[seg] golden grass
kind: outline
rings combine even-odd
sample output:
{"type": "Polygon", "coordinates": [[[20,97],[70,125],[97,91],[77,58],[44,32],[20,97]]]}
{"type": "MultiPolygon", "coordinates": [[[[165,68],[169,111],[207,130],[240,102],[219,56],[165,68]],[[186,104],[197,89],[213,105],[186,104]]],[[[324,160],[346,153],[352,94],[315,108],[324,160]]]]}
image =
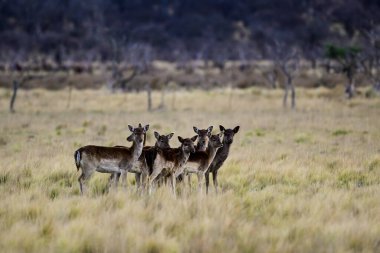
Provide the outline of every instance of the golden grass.
{"type": "MultiPolygon", "coordinates": [[[[104,90],[73,91],[71,108],[66,110],[67,91],[51,92],[43,90],[20,91],[16,104],[16,115],[7,113],[9,91],[2,89],[0,93],[0,198],[0,248],[2,252],[380,252],[380,142],[379,121],[380,99],[367,100],[360,98],[348,102],[325,89],[300,90],[297,111],[281,109],[281,91],[258,90],[210,91],[177,92],[173,105],[173,94],[167,94],[167,110],[147,113],[145,94],[111,94],[104,90]],[[148,144],[154,144],[153,130],[163,133],[176,132],[172,146],[178,146],[177,136],[193,136],[192,125],[203,128],[210,125],[241,126],[231,150],[231,155],[219,173],[221,192],[218,196],[212,190],[209,196],[198,195],[194,187],[191,195],[185,192],[175,199],[167,188],[160,188],[150,196],[141,196],[135,193],[133,174],[129,174],[129,188],[107,193],[106,187],[108,175],[98,174],[90,180],[88,197],[79,196],[78,173],[74,164],[73,151],[84,144],[111,145],[126,145],[127,125],[140,123],[150,123],[148,144]]],[[[154,106],[158,105],[160,94],[154,93],[154,106]]]]}

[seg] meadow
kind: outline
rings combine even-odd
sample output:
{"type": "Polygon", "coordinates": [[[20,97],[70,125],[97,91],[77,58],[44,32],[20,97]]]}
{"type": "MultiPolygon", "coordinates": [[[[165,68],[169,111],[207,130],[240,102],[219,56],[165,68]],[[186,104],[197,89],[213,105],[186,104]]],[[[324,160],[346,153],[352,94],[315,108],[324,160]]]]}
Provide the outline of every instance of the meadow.
{"type": "MultiPolygon", "coordinates": [[[[343,98],[343,90],[313,89],[298,89],[297,110],[282,109],[282,90],[250,89],[242,90],[180,91],[166,95],[166,109],[147,112],[146,107],[146,95],[142,93],[112,94],[106,90],[73,90],[71,105],[67,108],[67,91],[21,90],[16,101],[16,114],[9,114],[8,109],[10,90],[0,88],[0,251],[5,252],[380,252],[380,99],[359,97],[349,101],[343,98]],[[195,176],[191,192],[178,190],[179,194],[176,200],[169,188],[161,187],[151,195],[141,195],[136,192],[133,174],[128,175],[128,187],[107,191],[108,174],[97,174],[90,180],[87,195],[80,196],[77,179],[80,174],[75,167],[73,154],[76,149],[86,144],[105,145],[129,145],[125,139],[129,134],[128,125],[150,124],[146,144],[154,145],[153,130],[162,134],[175,133],[171,146],[179,146],[177,136],[188,137],[195,135],[191,127],[205,128],[213,124],[216,133],[220,124],[228,128],[241,125],[231,148],[230,156],[219,172],[220,193],[216,195],[212,187],[208,196],[197,193],[195,176]]],[[[159,104],[160,93],[153,93],[154,108],[159,104]]]]}

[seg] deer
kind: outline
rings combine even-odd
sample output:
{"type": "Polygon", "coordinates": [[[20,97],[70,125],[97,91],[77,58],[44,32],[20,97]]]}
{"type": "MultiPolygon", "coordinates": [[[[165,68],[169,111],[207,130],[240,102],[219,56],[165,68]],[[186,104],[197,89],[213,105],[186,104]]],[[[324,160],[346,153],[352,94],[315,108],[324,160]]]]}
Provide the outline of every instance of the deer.
{"type": "MultiPolygon", "coordinates": [[[[206,151],[211,133],[213,129],[213,126],[210,126],[206,129],[198,129],[197,127],[193,126],[194,133],[195,132],[198,136],[198,138],[196,147],[196,151],[206,151]]],[[[187,174],[188,179],[188,183],[190,186],[191,180],[190,174],[184,173],[183,173],[179,175],[178,176],[177,178],[179,182],[183,181],[185,175],[186,176],[187,174]]]]}
{"type": "MultiPolygon", "coordinates": [[[[144,146],[141,154],[138,160],[135,165],[129,172],[135,173],[136,184],[138,189],[140,188],[141,178],[143,174],[143,182],[145,182],[146,177],[152,173],[153,167],[153,162],[157,154],[156,148],[165,149],[170,148],[169,140],[173,137],[174,133],[171,133],[167,135],[160,135],[158,132],[154,131],[154,135],[156,139],[155,145],[153,146],[144,146]]],[[[119,180],[121,173],[112,173],[109,180],[110,182],[119,180]]],[[[125,146],[114,146],[119,147],[126,148],[125,146]]],[[[145,139],[143,144],[145,145],[145,139]]]]}
{"type": "Polygon", "coordinates": [[[197,174],[198,180],[198,189],[201,194],[202,190],[203,179],[207,170],[214,159],[219,148],[224,147],[221,141],[222,133],[214,135],[210,135],[207,147],[205,151],[198,151],[191,153],[187,162],[186,166],[183,167],[183,171],[177,171],[175,176],[177,176],[183,172],[186,174],[193,173],[197,174]]]}
{"type": "Polygon", "coordinates": [[[176,181],[175,172],[182,170],[182,168],[186,163],[191,153],[195,152],[194,142],[195,142],[198,136],[197,135],[190,138],[185,138],[185,139],[178,135],[178,139],[181,144],[178,148],[161,149],[157,148],[157,155],[153,163],[153,169],[152,173],[149,178],[149,191],[150,193],[153,185],[159,174],[163,173],[171,176],[171,187],[174,195],[176,198],[176,191],[175,187],[176,181]]]}
{"type": "MultiPolygon", "coordinates": [[[[138,160],[142,152],[143,146],[143,142],[145,135],[149,128],[149,124],[142,127],[140,123],[139,126],[135,128],[130,125],[127,126],[132,133],[127,139],[127,141],[132,142],[132,146],[128,148],[124,147],[109,147],[90,145],[82,147],[74,152],[74,157],[77,170],[81,169],[82,172],[78,179],[82,196],[83,194],[83,185],[85,181],[89,180],[94,172],[107,173],[121,173],[122,182],[126,182],[127,171],[131,170],[133,166],[138,160]]],[[[115,186],[117,186],[117,182],[115,182],[115,186]]]]}
{"type": "Polygon", "coordinates": [[[213,161],[212,162],[209,167],[205,174],[206,188],[206,194],[208,194],[209,180],[209,173],[212,173],[213,179],[213,183],[215,188],[215,192],[218,193],[218,182],[217,180],[218,172],[221,167],[226,160],[229,154],[229,151],[234,138],[235,134],[238,133],[240,126],[236,126],[235,128],[231,129],[225,129],[221,124],[219,127],[221,132],[223,132],[223,147],[218,150],[213,161]]]}
{"type": "Polygon", "coordinates": [[[196,151],[206,151],[211,133],[213,129],[213,126],[211,126],[206,129],[198,129],[197,127],[193,126],[193,128],[194,132],[198,135],[198,139],[196,147],[196,151]]]}

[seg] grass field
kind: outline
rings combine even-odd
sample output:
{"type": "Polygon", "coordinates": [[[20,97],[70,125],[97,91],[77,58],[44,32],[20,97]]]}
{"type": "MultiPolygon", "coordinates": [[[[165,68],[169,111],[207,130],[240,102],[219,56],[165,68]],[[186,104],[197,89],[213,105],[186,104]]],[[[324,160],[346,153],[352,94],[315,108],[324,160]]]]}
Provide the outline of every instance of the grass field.
{"type": "MultiPolygon", "coordinates": [[[[71,106],[67,109],[67,91],[50,92],[43,90],[20,91],[15,114],[8,114],[9,90],[1,89],[0,95],[0,251],[5,252],[380,252],[380,100],[359,98],[349,101],[336,96],[339,92],[322,89],[298,91],[297,109],[293,111],[281,108],[281,91],[257,90],[177,92],[166,96],[167,110],[146,112],[146,94],[111,94],[105,90],[73,90],[71,106]],[[129,173],[129,188],[107,193],[107,174],[97,174],[90,180],[88,196],[80,197],[77,179],[79,175],[74,164],[73,152],[79,147],[87,144],[106,145],[128,145],[124,139],[130,134],[126,125],[139,123],[150,124],[147,144],[154,144],[153,130],[163,133],[176,132],[171,146],[178,146],[177,136],[188,137],[193,136],[192,125],[203,128],[213,125],[217,130],[219,123],[229,128],[241,125],[231,149],[231,154],[219,174],[220,193],[216,195],[213,190],[208,196],[196,194],[194,181],[192,194],[182,193],[175,200],[169,189],[161,188],[150,196],[141,196],[135,192],[134,177],[129,173]]],[[[155,107],[161,95],[154,93],[155,107]]]]}

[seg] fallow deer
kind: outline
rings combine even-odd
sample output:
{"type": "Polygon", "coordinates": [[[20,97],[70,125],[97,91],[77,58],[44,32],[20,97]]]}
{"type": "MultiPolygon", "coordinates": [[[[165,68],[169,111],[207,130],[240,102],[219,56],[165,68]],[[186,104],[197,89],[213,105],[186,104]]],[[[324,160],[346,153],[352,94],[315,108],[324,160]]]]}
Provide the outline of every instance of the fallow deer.
{"type": "Polygon", "coordinates": [[[156,180],[157,176],[165,170],[167,174],[169,174],[171,178],[171,185],[174,195],[176,196],[175,184],[176,182],[175,173],[180,170],[186,163],[191,153],[195,152],[194,143],[198,136],[194,136],[191,138],[186,138],[184,139],[178,135],[178,139],[181,144],[181,146],[177,148],[161,149],[157,149],[157,156],[154,161],[153,166],[153,171],[149,179],[149,190],[151,191],[153,184],[156,180]]]}
{"type": "Polygon", "coordinates": [[[144,136],[149,128],[149,124],[143,127],[139,123],[139,127],[134,128],[128,124],[129,130],[133,133],[126,140],[133,143],[130,148],[96,146],[92,145],[82,147],[75,151],[74,156],[77,170],[81,169],[82,173],[78,179],[80,186],[81,194],[83,194],[83,183],[90,178],[95,171],[102,173],[121,173],[123,183],[126,179],[126,174],[133,166],[136,163],[142,152],[144,136]]]}
{"type": "Polygon", "coordinates": [[[209,173],[212,173],[213,177],[213,181],[216,193],[217,191],[218,193],[218,183],[217,179],[218,171],[223,164],[227,158],[229,154],[230,147],[233,142],[234,136],[239,130],[240,126],[237,126],[233,129],[225,129],[223,126],[219,125],[220,129],[223,133],[223,147],[218,150],[214,159],[205,174],[206,184],[206,194],[208,193],[209,179],[209,173]]]}
{"type": "MultiPolygon", "coordinates": [[[[193,126],[194,133],[195,132],[198,136],[196,148],[196,151],[206,151],[211,133],[213,129],[213,126],[210,126],[206,129],[198,129],[197,127],[193,126]]],[[[190,174],[184,173],[183,173],[179,175],[178,176],[177,178],[179,182],[183,181],[185,176],[188,176],[188,182],[190,186],[190,184],[191,179],[190,174]]]]}
{"type": "MultiPolygon", "coordinates": [[[[145,182],[146,177],[152,173],[153,169],[153,163],[156,157],[157,153],[156,148],[165,149],[170,148],[169,140],[173,137],[174,133],[171,133],[167,135],[160,135],[158,132],[154,131],[154,135],[156,139],[155,146],[144,146],[141,154],[138,160],[133,167],[129,172],[135,173],[136,184],[138,189],[140,187],[141,179],[141,175],[143,175],[143,182],[145,182]]],[[[110,182],[114,180],[116,182],[119,180],[121,173],[115,173],[110,176],[110,182]]],[[[114,146],[117,147],[126,147],[122,146],[114,146]]]]}
{"type": "MultiPolygon", "coordinates": [[[[207,170],[214,159],[218,150],[223,146],[221,139],[222,133],[218,133],[220,134],[210,136],[207,147],[205,151],[197,151],[190,154],[187,164],[183,168],[184,174],[193,173],[197,174],[198,180],[198,188],[201,193],[202,190],[203,179],[207,170]]],[[[176,176],[183,172],[179,170],[176,174],[176,176]]]]}
{"type": "Polygon", "coordinates": [[[213,131],[213,126],[211,126],[206,129],[198,129],[197,127],[193,126],[193,129],[196,134],[197,132],[198,138],[196,147],[196,151],[206,151],[208,144],[209,139],[211,135],[212,129],[213,131]]]}

